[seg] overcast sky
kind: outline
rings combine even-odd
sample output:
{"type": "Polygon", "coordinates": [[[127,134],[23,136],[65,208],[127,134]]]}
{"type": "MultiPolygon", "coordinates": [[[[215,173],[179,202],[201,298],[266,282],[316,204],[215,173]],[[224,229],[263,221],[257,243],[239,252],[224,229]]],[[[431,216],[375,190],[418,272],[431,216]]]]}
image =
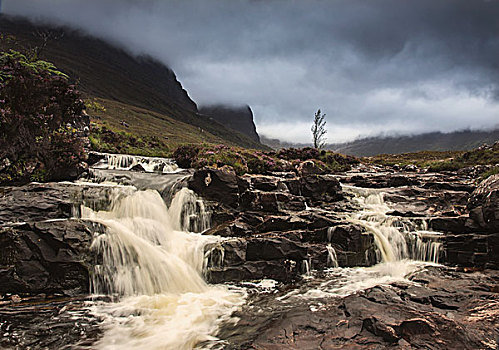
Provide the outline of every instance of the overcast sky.
{"type": "Polygon", "coordinates": [[[71,25],[119,43],[135,53],[147,53],[170,65],[192,98],[200,105],[218,103],[249,104],[254,111],[258,132],[263,135],[293,142],[309,142],[311,120],[318,107],[326,113],[329,143],[382,134],[412,134],[431,131],[453,131],[467,128],[484,129],[499,126],[499,0],[228,0],[3,0],[3,12],[71,25]]]}

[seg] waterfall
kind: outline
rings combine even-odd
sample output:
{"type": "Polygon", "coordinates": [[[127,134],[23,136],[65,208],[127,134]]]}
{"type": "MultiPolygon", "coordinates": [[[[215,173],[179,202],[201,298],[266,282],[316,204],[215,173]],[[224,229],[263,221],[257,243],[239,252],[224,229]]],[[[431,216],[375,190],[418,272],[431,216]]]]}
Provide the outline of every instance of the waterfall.
{"type": "Polygon", "coordinates": [[[373,234],[380,258],[381,262],[391,262],[409,259],[438,263],[438,260],[442,245],[439,241],[439,233],[427,231],[427,224],[425,220],[418,222],[391,216],[386,214],[392,209],[384,202],[383,192],[377,189],[366,189],[343,185],[343,190],[353,196],[352,200],[360,207],[360,210],[350,215],[347,219],[352,223],[361,226],[368,232],[373,234]]]}
{"type": "Polygon", "coordinates": [[[82,208],[82,217],[103,224],[107,229],[104,234],[96,234],[91,248],[98,258],[92,277],[92,291],[97,294],[107,294],[115,297],[116,302],[97,303],[93,312],[107,320],[106,330],[102,339],[96,344],[96,348],[109,349],[121,348],[174,349],[190,349],[200,342],[213,340],[219,323],[230,315],[234,309],[244,301],[244,293],[232,291],[223,286],[210,286],[203,280],[202,274],[205,244],[218,242],[220,238],[181,231],[189,227],[205,229],[209,223],[208,214],[194,194],[189,189],[184,189],[175,194],[169,209],[157,191],[147,190],[115,197],[108,211],[94,211],[88,208],[82,208]],[[197,220],[194,216],[196,208],[200,209],[197,220]]]}
{"type": "Polygon", "coordinates": [[[94,168],[99,169],[122,170],[130,170],[139,165],[147,172],[172,173],[180,170],[173,160],[168,158],[152,157],[138,156],[122,154],[98,153],[103,158],[97,163],[93,165],[94,168]]]}
{"type": "Polygon", "coordinates": [[[208,229],[211,224],[209,212],[205,205],[204,201],[200,200],[192,191],[184,187],[175,195],[170,205],[169,212],[173,222],[175,230],[195,232],[202,232],[208,229]]]}
{"type": "Polygon", "coordinates": [[[339,267],[337,256],[335,249],[332,247],[330,243],[327,245],[328,257],[327,262],[328,266],[331,266],[335,268],[339,267]]]}

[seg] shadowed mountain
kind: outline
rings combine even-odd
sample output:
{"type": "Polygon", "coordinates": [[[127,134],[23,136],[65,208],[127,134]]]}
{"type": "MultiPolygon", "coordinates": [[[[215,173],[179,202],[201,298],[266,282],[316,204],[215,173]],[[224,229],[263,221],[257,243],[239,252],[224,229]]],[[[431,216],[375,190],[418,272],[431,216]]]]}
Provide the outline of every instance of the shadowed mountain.
{"type": "MultiPolygon", "coordinates": [[[[8,47],[38,53],[39,58],[52,62],[62,71],[75,80],[86,97],[95,98],[106,107],[108,101],[120,103],[121,113],[113,115],[102,113],[102,119],[116,122],[117,118],[128,122],[127,118],[129,109],[140,108],[150,112],[156,118],[164,118],[168,123],[155,123],[166,133],[172,134],[172,119],[194,127],[192,134],[197,130],[208,136],[198,140],[200,142],[206,141],[231,144],[252,148],[266,148],[255,139],[227,128],[223,124],[198,113],[197,107],[177,79],[173,71],[160,62],[148,56],[135,56],[113,44],[67,27],[56,27],[48,24],[34,23],[21,18],[0,15],[0,31],[4,36],[0,47],[4,49],[8,47]],[[4,38],[12,36],[14,40],[6,40],[4,38]]],[[[192,138],[183,140],[180,133],[176,139],[179,143],[192,142],[192,138]]],[[[133,128],[122,129],[133,133],[133,128]]],[[[147,122],[147,117],[143,122],[147,122]]]]}
{"type": "Polygon", "coordinates": [[[251,109],[248,105],[240,107],[236,107],[221,105],[215,105],[211,106],[202,106],[199,110],[201,114],[211,117],[218,122],[226,126],[227,127],[246,135],[256,142],[260,142],[260,138],[256,130],[253,118],[253,113],[251,109]]]}

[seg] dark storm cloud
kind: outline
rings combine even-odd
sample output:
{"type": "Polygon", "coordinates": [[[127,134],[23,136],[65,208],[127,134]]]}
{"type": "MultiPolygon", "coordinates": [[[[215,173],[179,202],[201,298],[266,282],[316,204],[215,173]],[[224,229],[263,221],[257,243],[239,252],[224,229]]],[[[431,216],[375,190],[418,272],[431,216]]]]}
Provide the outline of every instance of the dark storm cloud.
{"type": "Polygon", "coordinates": [[[195,100],[201,103],[220,102],[251,105],[255,112],[258,130],[267,135],[295,141],[308,141],[310,121],[315,110],[320,107],[328,114],[329,141],[344,140],[358,136],[382,133],[414,133],[437,130],[448,131],[465,128],[486,128],[499,124],[499,1],[463,0],[275,0],[271,1],[227,0],[116,1],[110,0],[4,0],[4,12],[57,21],[79,27],[92,33],[118,42],[133,52],[150,54],[169,64],[195,100]]]}

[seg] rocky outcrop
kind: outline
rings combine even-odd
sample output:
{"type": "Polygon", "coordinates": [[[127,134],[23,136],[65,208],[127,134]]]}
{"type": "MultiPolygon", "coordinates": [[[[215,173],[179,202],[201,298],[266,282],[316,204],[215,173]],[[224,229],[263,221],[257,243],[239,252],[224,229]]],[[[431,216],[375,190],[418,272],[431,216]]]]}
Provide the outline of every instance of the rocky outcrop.
{"type": "Polygon", "coordinates": [[[0,226],[10,223],[29,223],[54,219],[66,219],[72,217],[79,217],[80,205],[84,204],[89,207],[99,210],[109,207],[110,203],[110,198],[114,190],[113,187],[97,186],[88,186],[69,183],[33,183],[19,187],[0,187],[0,226]]]}
{"type": "MultiPolygon", "coordinates": [[[[374,183],[397,185],[382,189],[384,199],[393,210],[388,218],[401,225],[413,225],[443,232],[447,263],[472,267],[464,269],[434,267],[411,274],[403,281],[372,287],[380,276],[376,269],[327,269],[334,267],[370,266],[378,262],[374,237],[347,216],[359,208],[346,190],[342,192],[339,180],[346,183],[354,177],[355,172],[334,176],[305,171],[293,172],[238,176],[228,168],[198,170],[189,180],[188,174],[176,176],[132,172],[128,174],[109,172],[119,182],[142,188],[147,184],[160,192],[174,183],[187,185],[207,200],[207,206],[212,213],[212,228],[204,233],[229,238],[206,246],[206,279],[213,283],[231,282],[249,287],[247,302],[235,316],[241,320],[236,324],[224,324],[217,336],[226,341],[226,349],[295,348],[426,348],[445,349],[449,348],[492,349],[497,335],[499,277],[496,271],[475,271],[487,267],[497,267],[499,236],[496,231],[497,197],[497,178],[489,179],[470,195],[471,184],[466,177],[449,176],[449,185],[443,185],[445,176],[417,173],[376,173],[374,183]],[[277,280],[277,289],[254,292],[250,286],[261,279],[277,280]],[[399,180],[402,174],[418,185],[403,186],[399,180]],[[368,281],[356,281],[357,273],[368,271],[368,281]],[[302,278],[311,269],[313,278],[302,278]],[[343,292],[346,284],[355,291],[343,292]]],[[[92,347],[98,336],[99,322],[83,311],[79,300],[66,299],[66,310],[51,298],[55,295],[72,296],[88,293],[89,272],[100,260],[88,251],[94,232],[100,232],[103,227],[69,217],[78,216],[78,205],[84,203],[96,209],[108,207],[112,189],[103,186],[60,184],[32,184],[17,188],[3,187],[0,191],[0,329],[0,347],[26,347],[38,340],[42,346],[60,346],[62,334],[73,343],[79,341],[75,329],[81,334],[86,346],[92,347]],[[40,307],[31,305],[29,299],[40,292],[40,307]],[[12,327],[27,333],[19,337],[12,327]],[[70,318],[74,309],[79,323],[70,318]],[[28,325],[37,333],[27,331],[28,325]],[[60,326],[53,318],[61,320],[60,326]]],[[[356,174],[366,179],[371,176],[356,174]]],[[[382,277],[393,277],[380,272],[382,277]]]]}
{"type": "Polygon", "coordinates": [[[301,278],[301,274],[310,269],[321,269],[332,266],[336,263],[340,266],[369,266],[376,263],[374,237],[356,226],[340,225],[341,219],[332,214],[314,212],[307,209],[307,202],[320,206],[326,203],[330,205],[344,198],[338,179],[329,175],[306,174],[299,176],[293,173],[271,175],[247,175],[240,177],[223,169],[204,169],[195,173],[189,187],[205,198],[223,203],[222,207],[214,207],[214,226],[204,234],[240,238],[205,247],[208,259],[207,270],[207,278],[210,282],[231,281],[240,281],[250,279],[270,278],[288,283],[301,278]],[[332,262],[327,247],[328,243],[335,252],[337,261],[332,262]]]}
{"type": "Polygon", "coordinates": [[[0,293],[23,293],[32,294],[45,293],[69,295],[81,295],[89,292],[89,274],[97,258],[89,252],[94,233],[104,229],[99,225],[73,218],[80,216],[80,205],[84,204],[97,210],[108,208],[113,192],[113,187],[82,185],[67,183],[49,183],[41,184],[34,183],[19,187],[1,187],[0,192],[0,261],[0,293]]]}
{"type": "Polygon", "coordinates": [[[251,280],[269,278],[284,282],[289,282],[297,278],[302,271],[300,263],[307,258],[307,247],[298,242],[283,238],[262,238],[242,239],[227,241],[217,245],[210,245],[206,247],[208,254],[208,266],[206,274],[208,281],[215,283],[219,283],[225,281],[234,281],[251,280]]]}
{"type": "Polygon", "coordinates": [[[499,175],[494,175],[485,180],[484,180],[472,194],[468,203],[468,209],[470,213],[470,218],[474,220],[484,231],[493,233],[494,232],[499,232],[499,175]]]}
{"type": "Polygon", "coordinates": [[[95,229],[92,224],[83,222],[79,220],[61,220],[57,221],[40,222],[0,228],[0,282],[0,293],[29,293],[33,294],[44,293],[61,293],[65,295],[77,295],[89,293],[89,272],[92,266],[92,259],[89,250],[95,229]]]}
{"type": "MultiPolygon", "coordinates": [[[[431,268],[411,276],[408,281],[370,288],[343,298],[324,295],[321,299],[305,298],[287,299],[292,297],[288,290],[279,290],[254,298],[235,315],[241,319],[236,325],[224,324],[219,336],[227,342],[226,349],[332,349],[341,348],[364,349],[382,349],[387,348],[406,349],[419,348],[444,349],[495,349],[499,334],[498,327],[499,302],[497,283],[499,276],[496,271],[465,273],[439,268],[431,268]]],[[[297,288],[306,291],[306,284],[297,288]]]]}
{"type": "Polygon", "coordinates": [[[242,194],[248,189],[249,184],[238,176],[235,173],[232,169],[228,168],[215,169],[211,168],[206,168],[195,172],[191,180],[189,180],[188,187],[204,198],[213,201],[221,203],[231,208],[238,208],[242,194]]]}
{"type": "Polygon", "coordinates": [[[470,196],[467,207],[469,215],[464,217],[449,219],[444,228],[444,231],[449,233],[446,238],[445,243],[445,247],[448,263],[463,266],[473,266],[499,268],[499,175],[493,175],[482,182],[470,196]]]}
{"type": "Polygon", "coordinates": [[[256,142],[260,142],[260,138],[256,130],[253,117],[253,112],[249,106],[235,107],[220,105],[215,105],[213,106],[204,106],[199,109],[199,112],[204,115],[211,117],[222,125],[246,135],[256,142]]]}

